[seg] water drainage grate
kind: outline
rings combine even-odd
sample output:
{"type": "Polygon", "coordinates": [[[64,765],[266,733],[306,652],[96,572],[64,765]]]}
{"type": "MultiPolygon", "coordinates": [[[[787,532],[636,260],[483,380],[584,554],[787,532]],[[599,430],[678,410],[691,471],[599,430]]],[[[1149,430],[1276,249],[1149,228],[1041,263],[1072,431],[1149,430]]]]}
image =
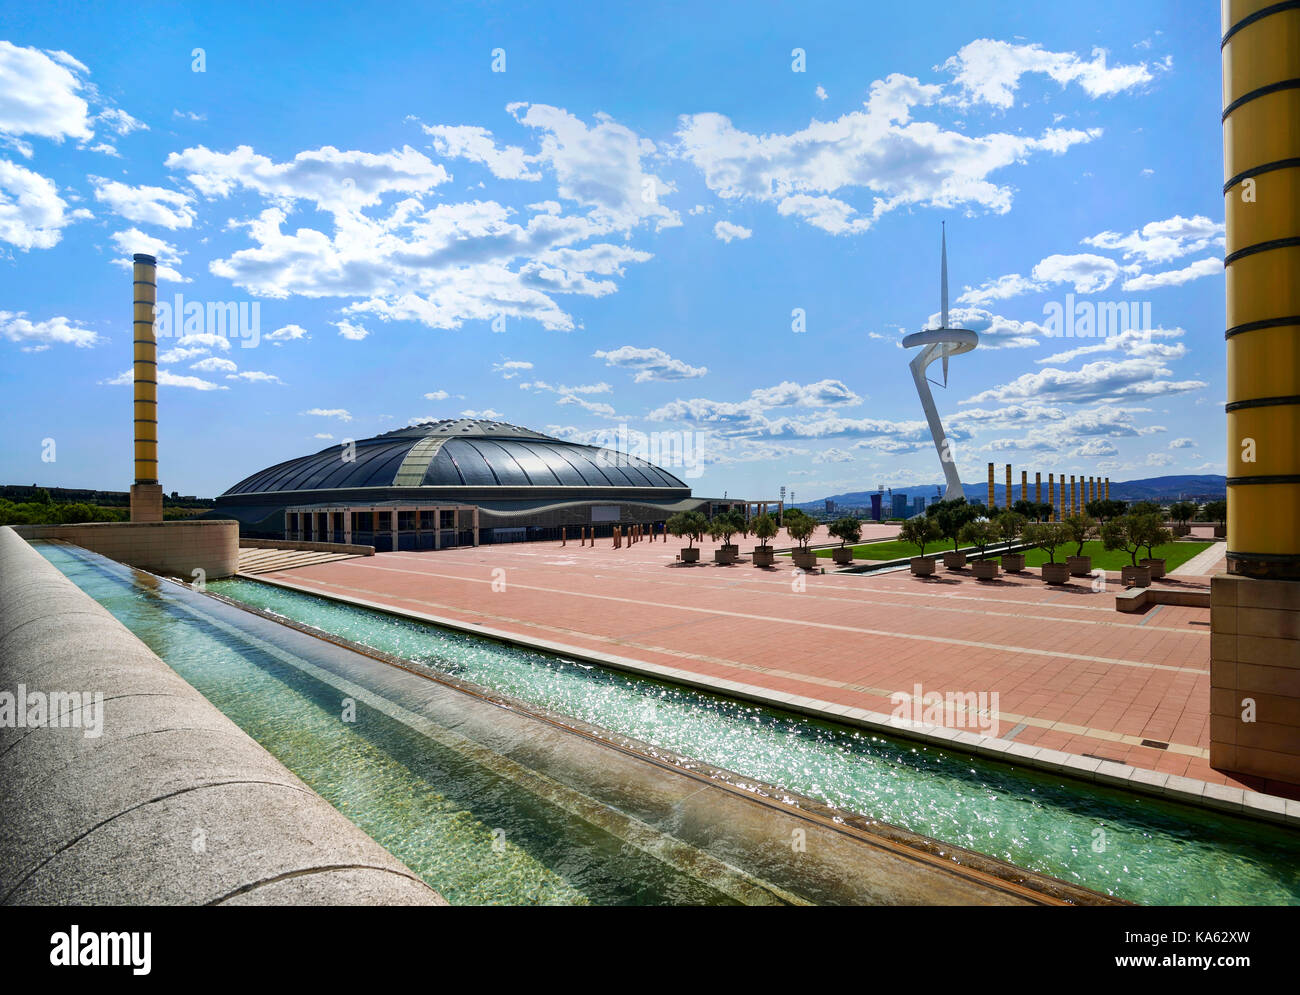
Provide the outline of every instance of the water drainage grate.
{"type": "Polygon", "coordinates": [[[1168,749],[1170,743],[1156,741],[1147,739],[1145,739],[1141,741],[1141,746],[1164,750],[1168,749]]]}

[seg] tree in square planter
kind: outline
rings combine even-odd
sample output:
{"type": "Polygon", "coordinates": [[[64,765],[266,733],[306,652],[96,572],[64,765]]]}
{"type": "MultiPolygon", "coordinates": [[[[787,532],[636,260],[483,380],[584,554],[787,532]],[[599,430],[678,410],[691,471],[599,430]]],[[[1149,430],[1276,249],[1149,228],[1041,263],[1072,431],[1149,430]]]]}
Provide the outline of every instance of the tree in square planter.
{"type": "Polygon", "coordinates": [[[752,555],[752,561],[755,567],[773,567],[775,559],[774,549],[766,542],[777,534],[778,528],[775,518],[767,512],[763,512],[754,519],[751,525],[752,533],[760,541],[760,545],[754,548],[752,555]]]}
{"type": "Polygon", "coordinates": [[[850,546],[859,542],[861,538],[861,522],[855,518],[846,516],[838,519],[829,526],[829,535],[841,539],[841,546],[832,551],[832,558],[836,564],[845,565],[850,564],[853,559],[853,550],[850,546]]]}
{"type": "Polygon", "coordinates": [[[731,541],[740,526],[733,514],[729,511],[716,516],[708,522],[707,530],[710,538],[720,543],[719,548],[714,551],[714,558],[716,563],[727,565],[735,562],[738,555],[738,548],[731,541]]]}
{"type": "MultiPolygon", "coordinates": [[[[1014,545],[1028,524],[1024,516],[1014,511],[1005,511],[993,521],[1000,538],[1007,546],[1014,545]]],[[[1001,555],[1002,566],[1005,571],[1011,573],[1021,573],[1026,565],[1024,553],[1006,552],[1001,555]]],[[[1035,514],[1040,510],[1034,505],[1035,514]]]]}
{"type": "Polygon", "coordinates": [[[786,529],[791,538],[797,542],[798,546],[792,555],[795,565],[808,572],[817,568],[816,555],[810,550],[810,541],[818,526],[817,520],[797,509],[791,509],[785,516],[786,529]]]}
{"type": "Polygon", "coordinates": [[[985,550],[987,546],[997,541],[999,537],[998,529],[986,519],[980,519],[968,523],[961,528],[959,535],[961,542],[976,548],[977,558],[971,566],[972,572],[977,579],[986,581],[996,579],[998,572],[997,560],[985,559],[985,550]]]}
{"type": "Polygon", "coordinates": [[[1140,560],[1139,565],[1144,565],[1150,567],[1152,580],[1164,577],[1166,573],[1166,559],[1153,557],[1156,548],[1172,542],[1174,537],[1172,530],[1164,527],[1159,517],[1154,519],[1144,534],[1142,546],[1147,552],[1147,557],[1140,560]]]}
{"type": "Polygon", "coordinates": [[[925,556],[925,547],[943,538],[938,525],[932,518],[925,516],[917,516],[904,521],[898,534],[900,541],[917,547],[919,555],[910,559],[910,570],[913,575],[925,577],[933,575],[935,568],[934,558],[925,556]]]}
{"type": "Polygon", "coordinates": [[[985,515],[984,505],[973,503],[968,503],[964,497],[951,500],[942,500],[930,505],[926,508],[926,516],[933,519],[938,527],[941,538],[952,541],[953,550],[944,554],[944,564],[947,569],[954,570],[963,568],[966,563],[966,555],[958,550],[960,532],[963,526],[985,515]]]}
{"type": "Polygon", "coordinates": [[[1150,513],[1130,512],[1106,523],[1102,529],[1102,543],[1107,550],[1118,551],[1122,550],[1130,555],[1131,565],[1124,566],[1121,571],[1121,578],[1125,586],[1146,587],[1150,585],[1151,570],[1149,566],[1138,564],[1137,557],[1152,530],[1163,530],[1159,517],[1150,513]]]}
{"type": "Polygon", "coordinates": [[[1172,504],[1169,510],[1170,516],[1175,523],[1172,532],[1175,537],[1184,537],[1190,533],[1190,521],[1196,512],[1196,506],[1191,502],[1182,501],[1172,504]]]}
{"type": "Polygon", "coordinates": [[[1067,557],[1066,562],[1071,576],[1082,577],[1090,576],[1092,568],[1091,557],[1083,554],[1084,545],[1096,535],[1097,523],[1087,513],[1067,516],[1061,524],[1067,542],[1076,546],[1074,555],[1067,557]]]}
{"type": "Polygon", "coordinates": [[[1023,539],[1048,555],[1048,562],[1041,567],[1043,582],[1050,584],[1065,584],[1069,582],[1070,572],[1067,564],[1055,562],[1055,551],[1068,542],[1062,523],[1046,522],[1029,524],[1024,530],[1023,539]]]}
{"type": "Polygon", "coordinates": [[[693,543],[702,539],[708,524],[705,516],[695,510],[676,514],[670,517],[665,524],[666,530],[675,537],[688,539],[688,546],[680,551],[680,557],[683,562],[690,563],[698,562],[700,553],[699,548],[694,547],[693,543]]]}

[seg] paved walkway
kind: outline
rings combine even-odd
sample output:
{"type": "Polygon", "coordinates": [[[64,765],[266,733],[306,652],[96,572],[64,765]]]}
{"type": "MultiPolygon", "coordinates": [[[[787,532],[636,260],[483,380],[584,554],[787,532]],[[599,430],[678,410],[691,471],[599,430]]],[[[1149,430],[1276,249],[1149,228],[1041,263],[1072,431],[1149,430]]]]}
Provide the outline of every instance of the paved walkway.
{"type": "MultiPolygon", "coordinates": [[[[755,569],[747,560],[726,568],[710,563],[714,544],[703,542],[701,565],[676,563],[680,542],[642,542],[617,550],[606,538],[594,547],[543,543],[384,554],[295,569],[282,579],[339,596],[349,596],[690,671],[707,679],[729,680],[890,714],[894,692],[997,692],[1001,718],[994,735],[1021,743],[1112,760],[1156,771],[1245,787],[1208,766],[1209,708],[1209,610],[1158,605],[1142,614],[1122,615],[1114,609],[1119,574],[1108,574],[1108,591],[1096,593],[1084,579],[1062,588],[1044,586],[1036,571],[986,584],[942,569],[929,581],[901,571],[878,575],[802,574],[784,557],[774,569],[755,569]]],[[[1166,579],[1170,585],[1208,588],[1208,576],[1183,570],[1166,579]]]]}

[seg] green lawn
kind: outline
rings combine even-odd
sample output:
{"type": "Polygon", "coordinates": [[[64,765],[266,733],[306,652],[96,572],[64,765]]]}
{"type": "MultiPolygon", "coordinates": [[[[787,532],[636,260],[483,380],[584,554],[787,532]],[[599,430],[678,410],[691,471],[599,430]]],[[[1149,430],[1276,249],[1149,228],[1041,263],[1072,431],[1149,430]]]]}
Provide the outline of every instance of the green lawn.
{"type": "MultiPolygon", "coordinates": [[[[1210,543],[1181,541],[1155,547],[1154,558],[1164,558],[1166,562],[1166,571],[1171,572],[1211,545],[1210,543]]],[[[1092,557],[1092,568],[1117,571],[1132,563],[1130,556],[1122,551],[1106,551],[1100,541],[1091,541],[1084,544],[1083,554],[1092,557]]],[[[1047,561],[1047,555],[1041,549],[1025,550],[1026,566],[1038,567],[1047,561]]],[[[1057,548],[1055,555],[1056,562],[1064,562],[1067,556],[1074,555],[1075,548],[1072,543],[1069,547],[1057,548]]],[[[1139,562],[1147,555],[1144,549],[1138,556],[1139,562]]]]}
{"type": "MultiPolygon", "coordinates": [[[[864,560],[883,561],[918,555],[915,546],[897,541],[884,541],[868,544],[860,544],[853,547],[855,560],[864,560]]],[[[942,544],[937,543],[927,546],[927,556],[942,551],[942,544]]],[[[832,552],[830,548],[815,550],[819,557],[829,558],[832,552]]]]}
{"type": "MultiPolygon", "coordinates": [[[[915,546],[897,541],[878,542],[853,546],[855,561],[882,561],[918,556],[915,546]]],[[[1156,547],[1156,557],[1167,559],[1166,570],[1171,571],[1208,547],[1210,543],[1182,541],[1156,547]]],[[[1123,551],[1114,552],[1105,551],[1100,541],[1091,541],[1084,545],[1084,554],[1093,557],[1093,568],[1117,571],[1132,561],[1123,551]]],[[[1026,566],[1037,567],[1047,562],[1047,554],[1040,550],[1025,550],[1026,566]]],[[[926,556],[937,556],[952,549],[946,542],[926,546],[926,556]]],[[[1073,545],[1056,550],[1056,562],[1063,562],[1067,556],[1073,555],[1074,549],[1073,545]]],[[[818,557],[831,557],[831,548],[816,550],[818,557]]],[[[1146,555],[1143,551],[1139,559],[1146,555]]]]}

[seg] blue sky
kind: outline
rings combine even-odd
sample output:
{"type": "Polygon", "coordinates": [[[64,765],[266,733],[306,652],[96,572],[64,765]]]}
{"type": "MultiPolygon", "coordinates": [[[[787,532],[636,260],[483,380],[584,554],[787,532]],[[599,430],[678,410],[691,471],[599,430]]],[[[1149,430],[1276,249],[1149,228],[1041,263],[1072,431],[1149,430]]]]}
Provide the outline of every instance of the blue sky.
{"type": "Polygon", "coordinates": [[[257,306],[258,328],[160,339],[160,475],[167,490],[210,496],[267,464],[423,419],[475,412],[570,439],[604,441],[625,426],[631,446],[700,457],[672,467],[701,494],[771,496],[784,484],[803,500],[846,490],[937,483],[942,476],[898,339],[937,320],[939,223],[947,222],[953,318],[981,333],[981,347],[952,361],[948,389],[935,391],[965,481],[983,480],[987,460],[1037,471],[1136,477],[1224,470],[1222,186],[1217,11],[1213,5],[1176,3],[1011,4],[887,5],[454,5],[31,5],[0,16],[0,480],[123,490],[131,483],[130,253],[159,254],[161,299],[257,306]],[[1051,334],[1047,313],[1073,303],[1150,304],[1150,327],[1091,339],[1051,334]]]}

